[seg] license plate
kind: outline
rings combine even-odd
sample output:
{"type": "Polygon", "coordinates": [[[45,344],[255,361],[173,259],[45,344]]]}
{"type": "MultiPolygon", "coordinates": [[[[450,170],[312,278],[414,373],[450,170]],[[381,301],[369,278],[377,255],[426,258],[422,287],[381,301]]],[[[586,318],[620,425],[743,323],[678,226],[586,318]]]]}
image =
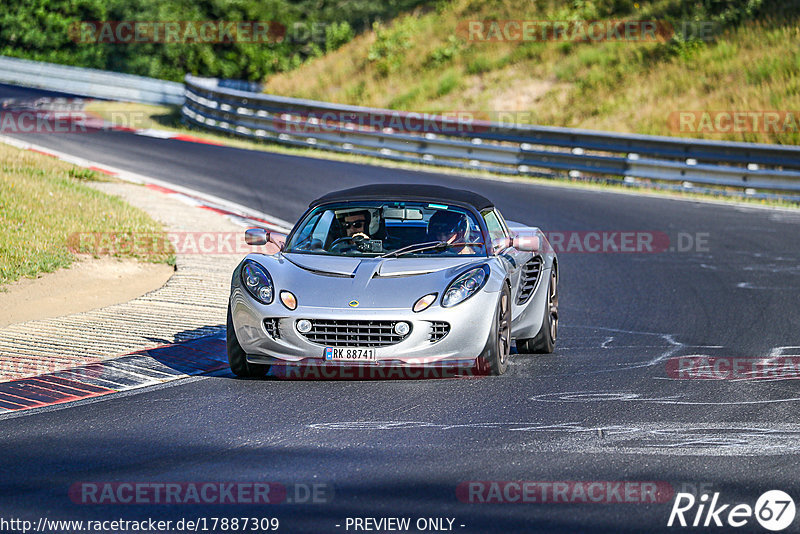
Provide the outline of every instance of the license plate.
{"type": "Polygon", "coordinates": [[[325,347],[324,358],[327,361],[371,362],[376,362],[375,348],[345,347],[325,347]]]}

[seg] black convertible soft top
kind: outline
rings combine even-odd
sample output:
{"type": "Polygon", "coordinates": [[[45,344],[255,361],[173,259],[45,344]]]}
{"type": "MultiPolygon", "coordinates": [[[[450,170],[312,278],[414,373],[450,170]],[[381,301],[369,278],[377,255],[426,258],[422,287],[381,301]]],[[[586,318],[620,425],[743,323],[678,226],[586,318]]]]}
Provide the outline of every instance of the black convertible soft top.
{"type": "Polygon", "coordinates": [[[478,211],[493,207],[493,203],[483,196],[473,192],[440,186],[421,184],[373,184],[332,192],[327,194],[313,201],[308,206],[312,208],[322,204],[355,200],[388,201],[400,201],[404,200],[448,203],[453,202],[474,207],[478,211]]]}

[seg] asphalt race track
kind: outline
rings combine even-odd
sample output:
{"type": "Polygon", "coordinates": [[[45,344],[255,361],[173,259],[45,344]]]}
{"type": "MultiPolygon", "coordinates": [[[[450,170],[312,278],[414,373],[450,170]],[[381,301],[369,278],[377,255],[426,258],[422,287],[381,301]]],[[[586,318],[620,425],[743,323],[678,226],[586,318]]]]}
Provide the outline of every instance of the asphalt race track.
{"type": "MultiPolygon", "coordinates": [[[[650,232],[669,237],[669,246],[658,252],[560,252],[560,338],[554,355],[514,355],[507,375],[490,378],[354,381],[241,380],[224,371],[159,387],[0,418],[0,513],[3,517],[63,519],[278,517],[281,532],[354,532],[346,518],[451,518],[456,532],[618,532],[702,530],[666,526],[676,491],[719,493],[719,503],[753,505],[764,491],[778,489],[800,498],[800,381],[779,379],[713,380],[675,371],[676,358],[693,355],[705,362],[795,355],[800,361],[800,213],[714,204],[398,170],[147,137],[126,132],[100,131],[90,134],[15,136],[47,147],[207,192],[294,222],[312,199],[331,190],[374,182],[427,182],[475,190],[494,200],[507,218],[554,232],[650,232]],[[287,488],[282,502],[265,505],[78,504],[69,497],[72,484],[88,481],[157,483],[226,482],[273,482],[287,488]],[[559,482],[622,482],[625,489],[653,483],[660,490],[653,500],[609,493],[597,503],[573,494],[563,502],[551,492],[548,502],[483,503],[463,489],[471,481],[538,481],[546,489],[559,482]],[[317,502],[310,502],[306,489],[317,483],[317,502]]],[[[765,532],[752,516],[740,532],[765,532]]],[[[787,531],[800,531],[800,518],[787,531]]],[[[693,521],[697,506],[685,518],[693,521]]]]}

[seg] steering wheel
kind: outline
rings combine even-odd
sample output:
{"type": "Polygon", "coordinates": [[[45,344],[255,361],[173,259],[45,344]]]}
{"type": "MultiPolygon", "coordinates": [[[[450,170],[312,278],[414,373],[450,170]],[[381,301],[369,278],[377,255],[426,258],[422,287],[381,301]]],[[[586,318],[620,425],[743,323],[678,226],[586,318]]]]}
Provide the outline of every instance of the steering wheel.
{"type": "Polygon", "coordinates": [[[352,242],[353,238],[350,236],[345,236],[337,239],[333,241],[330,245],[330,250],[332,251],[339,245],[340,245],[345,242],[348,241],[352,242]]]}
{"type": "Polygon", "coordinates": [[[370,238],[365,234],[360,232],[350,236],[344,236],[337,239],[332,242],[330,246],[330,250],[332,251],[339,245],[345,242],[350,242],[354,245],[361,251],[360,243],[365,240],[370,238]]]}

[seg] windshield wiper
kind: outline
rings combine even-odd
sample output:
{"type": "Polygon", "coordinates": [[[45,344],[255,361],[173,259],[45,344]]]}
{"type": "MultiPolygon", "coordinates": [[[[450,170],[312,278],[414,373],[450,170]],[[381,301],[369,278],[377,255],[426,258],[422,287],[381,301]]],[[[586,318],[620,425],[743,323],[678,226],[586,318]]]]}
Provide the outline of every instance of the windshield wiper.
{"type": "Polygon", "coordinates": [[[485,245],[481,242],[463,242],[449,243],[442,241],[435,241],[437,242],[420,243],[409,245],[383,255],[378,257],[381,258],[398,257],[402,255],[436,249],[445,249],[458,246],[470,246],[485,245]]]}
{"type": "Polygon", "coordinates": [[[402,254],[411,253],[424,250],[439,248],[446,248],[447,243],[442,241],[434,241],[436,242],[419,243],[411,244],[378,257],[380,258],[397,257],[402,254]]]}

